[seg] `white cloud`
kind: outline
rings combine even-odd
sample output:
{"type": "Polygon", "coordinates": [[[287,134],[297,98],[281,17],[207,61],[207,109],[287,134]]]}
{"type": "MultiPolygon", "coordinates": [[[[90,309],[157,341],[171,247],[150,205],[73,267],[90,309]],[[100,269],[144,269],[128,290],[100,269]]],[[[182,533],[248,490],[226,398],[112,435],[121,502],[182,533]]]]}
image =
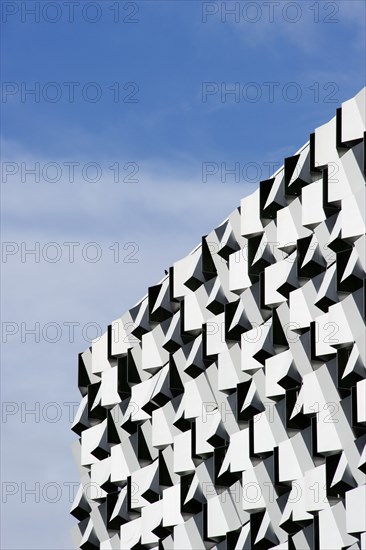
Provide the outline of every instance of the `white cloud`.
{"type": "MultiPolygon", "coordinates": [[[[3,184],[3,241],[27,244],[30,249],[38,241],[41,247],[50,240],[59,244],[63,254],[59,262],[51,263],[41,256],[38,263],[29,254],[23,263],[20,252],[8,258],[3,267],[3,322],[17,322],[19,330],[4,346],[3,397],[6,401],[25,402],[30,409],[34,403],[62,402],[78,400],[77,383],[77,353],[89,347],[80,328],[91,322],[97,322],[103,329],[146,294],[147,287],[164,277],[164,270],[198,244],[200,237],[225,218],[253,186],[201,183],[199,174],[193,178],[190,162],[186,158],[187,174],[156,161],[141,164],[140,183],[114,183],[111,170],[103,180],[94,184],[77,179],[74,184],[64,180],[57,183],[31,183],[31,178],[25,183],[16,183],[16,177],[3,184]],[[48,322],[56,322],[62,329],[60,342],[51,343],[42,338],[38,344],[30,334],[23,343],[21,323],[31,329],[36,321],[42,329],[48,322]],[[123,243],[138,242],[137,263],[115,262],[113,252],[108,248],[115,242],[123,243]],[[87,262],[80,254],[81,246],[92,241],[96,241],[103,251],[102,259],[96,263],[87,262]],[[66,241],[81,242],[75,253],[75,264],[68,261],[68,249],[62,245],[66,241]],[[65,322],[79,322],[75,332],[75,343],[70,343],[65,322]]],[[[78,480],[69,446],[72,436],[67,418],[63,418],[56,425],[23,423],[16,417],[14,426],[6,425],[6,446],[3,450],[3,479],[26,483],[69,480],[78,480]]],[[[27,548],[29,544],[28,530],[41,520],[48,525],[47,534],[52,533],[52,541],[32,530],[32,544],[39,548],[71,548],[67,530],[76,522],[68,516],[70,504],[64,495],[59,503],[35,502],[31,497],[20,507],[18,494],[4,506],[4,519],[8,527],[3,542],[9,548],[27,548]],[[21,524],[23,529],[14,536],[15,526],[21,524]]],[[[25,161],[29,167],[38,161],[43,167],[47,162],[56,161],[62,166],[65,159],[37,158],[16,142],[5,142],[2,146],[8,160],[20,164],[25,161]]]]}

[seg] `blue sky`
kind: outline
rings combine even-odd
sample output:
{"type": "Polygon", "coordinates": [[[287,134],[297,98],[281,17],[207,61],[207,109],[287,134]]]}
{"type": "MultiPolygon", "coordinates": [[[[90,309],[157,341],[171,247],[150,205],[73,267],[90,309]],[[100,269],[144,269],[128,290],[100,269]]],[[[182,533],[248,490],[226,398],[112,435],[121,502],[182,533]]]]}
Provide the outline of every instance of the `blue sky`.
{"type": "Polygon", "coordinates": [[[88,347],[93,323],[104,328],[144,295],[148,286],[162,279],[166,268],[188,252],[238,205],[240,198],[254,190],[259,179],[269,178],[271,165],[275,169],[308,140],[309,133],[333,116],[339,104],[357,93],[365,83],[365,5],[363,1],[331,2],[271,2],[273,16],[264,2],[218,2],[183,1],[89,2],[78,2],[71,23],[67,6],[59,0],[59,11],[43,1],[26,3],[40,10],[39,21],[25,12],[21,2],[2,1],[2,114],[1,137],[3,168],[2,185],[2,236],[7,254],[3,255],[3,339],[2,399],[9,414],[2,419],[3,447],[2,451],[3,507],[2,549],[71,549],[70,528],[75,522],[68,514],[70,503],[66,483],[79,479],[70,448],[73,440],[66,403],[79,401],[76,383],[77,353],[88,347]],[[60,338],[52,344],[52,323],[61,329],[60,338]],[[20,413],[39,406],[40,419],[20,413]],[[25,330],[38,325],[39,342],[25,330]],[[54,490],[56,482],[61,490],[60,499],[53,504],[54,490]],[[39,258],[25,254],[25,250],[39,247],[39,258]],[[76,243],[74,263],[69,258],[70,242],[76,243]],[[40,498],[25,492],[39,486],[40,498]],[[69,337],[69,325],[76,322],[74,339],[69,337]],[[33,168],[39,172],[39,181],[25,170],[33,168]],[[230,16],[224,12],[238,5],[239,12],[230,16]],[[94,250],[102,255],[97,262],[90,261],[94,250]],[[32,88],[39,89],[39,97],[25,92],[32,88]],[[119,181],[115,181],[116,162],[119,167],[119,181]],[[237,176],[224,172],[237,167],[237,176]],[[70,177],[70,163],[74,163],[74,178],[70,177]],[[55,253],[61,255],[58,261],[51,261],[55,253]],[[114,20],[119,3],[119,22],[114,20]],[[49,421],[61,412],[58,422],[49,421]],[[74,86],[73,102],[69,87],[74,86]]]}

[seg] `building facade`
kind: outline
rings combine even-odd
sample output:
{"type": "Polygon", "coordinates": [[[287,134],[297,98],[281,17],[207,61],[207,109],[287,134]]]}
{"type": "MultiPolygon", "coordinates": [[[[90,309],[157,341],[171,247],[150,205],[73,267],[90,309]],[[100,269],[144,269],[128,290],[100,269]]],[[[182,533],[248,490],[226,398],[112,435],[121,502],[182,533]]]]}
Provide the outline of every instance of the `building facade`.
{"type": "Polygon", "coordinates": [[[365,89],[337,109],[335,117],[311,133],[309,141],[268,180],[259,182],[257,190],[243,200],[224,222],[202,238],[195,250],[169,268],[169,272],[139,303],[110,325],[104,334],[79,356],[79,386],[82,400],[72,428],[79,437],[74,447],[82,481],[71,512],[79,521],[74,530],[75,546],[87,550],[148,549],[165,550],[244,549],[333,550],[366,548],[366,495],[365,264],[365,168],[365,89]]]}

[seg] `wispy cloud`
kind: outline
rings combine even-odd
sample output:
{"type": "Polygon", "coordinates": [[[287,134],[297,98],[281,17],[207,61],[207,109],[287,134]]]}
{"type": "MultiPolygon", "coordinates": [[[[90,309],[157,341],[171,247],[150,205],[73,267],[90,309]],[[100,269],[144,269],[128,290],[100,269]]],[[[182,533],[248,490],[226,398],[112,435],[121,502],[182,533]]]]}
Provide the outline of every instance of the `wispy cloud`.
{"type": "MultiPolygon", "coordinates": [[[[302,0],[298,2],[266,2],[260,0],[256,10],[246,10],[245,5],[241,5],[236,18],[232,15],[226,15],[226,23],[236,30],[242,42],[253,51],[259,46],[266,48],[272,57],[282,56],[286,44],[296,48],[299,53],[313,55],[319,53],[319,46],[326,42],[328,33],[338,29],[342,24],[342,37],[347,29],[351,32],[350,46],[364,48],[365,24],[365,3],[358,0],[336,0],[332,2],[314,2],[310,0],[302,0]]],[[[233,2],[225,2],[222,10],[233,8],[233,2]]],[[[214,21],[221,25],[220,16],[211,17],[210,24],[214,21]]]]}

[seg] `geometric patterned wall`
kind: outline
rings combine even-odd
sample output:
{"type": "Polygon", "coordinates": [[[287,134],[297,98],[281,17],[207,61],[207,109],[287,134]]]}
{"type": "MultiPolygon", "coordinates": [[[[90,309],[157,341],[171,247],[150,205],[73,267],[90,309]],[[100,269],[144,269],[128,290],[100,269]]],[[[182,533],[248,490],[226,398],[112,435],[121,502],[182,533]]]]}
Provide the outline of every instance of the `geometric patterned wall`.
{"type": "Polygon", "coordinates": [[[81,439],[74,444],[81,482],[71,513],[80,521],[74,530],[75,546],[86,550],[137,549],[181,550],[228,549],[334,550],[366,548],[366,464],[365,235],[365,90],[341,106],[332,120],[315,130],[308,142],[252,194],[244,198],[227,219],[207,235],[191,253],[173,265],[167,274],[140,302],[108,327],[104,335],[79,357],[79,384],[82,400],[72,428],[81,439]]]}

